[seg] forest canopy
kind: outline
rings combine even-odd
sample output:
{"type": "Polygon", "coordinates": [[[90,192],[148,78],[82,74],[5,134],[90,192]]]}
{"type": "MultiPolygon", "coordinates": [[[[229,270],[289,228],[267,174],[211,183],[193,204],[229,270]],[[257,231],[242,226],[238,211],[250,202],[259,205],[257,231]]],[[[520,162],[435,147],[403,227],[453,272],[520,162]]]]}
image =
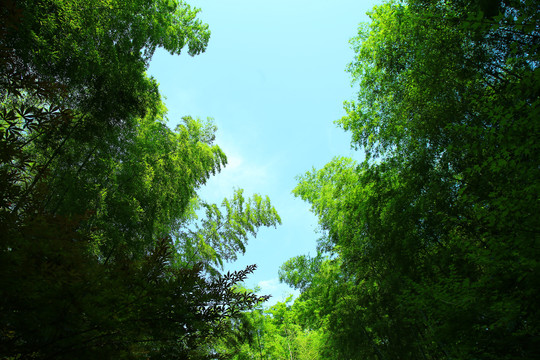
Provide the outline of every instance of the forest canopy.
{"type": "Polygon", "coordinates": [[[345,115],[335,123],[351,135],[351,145],[366,155],[362,162],[340,156],[299,176],[293,194],[308,203],[320,222],[316,254],[292,257],[279,268],[279,279],[299,291],[301,296],[264,308],[266,298],[241,285],[257,265],[224,274],[223,266],[245,252],[247,242],[262,227],[274,227],[282,222],[268,197],[236,190],[217,205],[200,197],[200,188],[227,165],[227,156],[215,142],[217,128],[212,120],[185,115],[172,130],[156,80],[146,74],[155,49],[195,56],[207,50],[210,29],[196,17],[199,10],[177,0],[0,0],[0,357],[8,359],[92,359],[99,358],[152,359],[454,359],[503,360],[540,358],[540,205],[540,18],[538,4],[533,0],[504,0],[386,1],[375,7],[350,43],[355,55],[347,69],[355,90],[355,100],[344,103],[345,115]]]}

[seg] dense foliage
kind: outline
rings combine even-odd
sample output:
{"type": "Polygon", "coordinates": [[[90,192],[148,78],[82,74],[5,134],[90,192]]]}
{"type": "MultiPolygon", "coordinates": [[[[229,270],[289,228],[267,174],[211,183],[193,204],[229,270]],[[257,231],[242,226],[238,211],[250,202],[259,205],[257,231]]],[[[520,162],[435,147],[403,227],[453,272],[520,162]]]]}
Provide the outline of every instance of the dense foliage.
{"type": "Polygon", "coordinates": [[[234,336],[224,337],[217,348],[224,354],[233,359],[239,360],[256,359],[283,359],[316,360],[325,358],[320,352],[323,338],[321,330],[302,328],[300,319],[298,317],[300,313],[297,306],[291,306],[292,295],[284,302],[280,302],[268,308],[258,307],[255,311],[245,312],[242,318],[234,320],[234,326],[238,331],[234,333],[234,336]]]}
{"type": "Polygon", "coordinates": [[[0,0],[0,357],[8,359],[180,358],[289,359],[540,359],[540,208],[538,198],[540,187],[540,10],[534,0],[502,0],[390,1],[372,9],[371,20],[351,42],[356,54],[348,69],[358,90],[357,100],[345,103],[346,114],[337,124],[352,134],[352,144],[367,155],[362,163],[341,157],[300,177],[294,194],[310,203],[321,224],[317,255],[292,258],[280,267],[280,279],[301,291],[300,298],[263,309],[260,297],[239,285],[256,267],[220,275],[224,262],[235,260],[261,226],[276,226],[281,220],[268,199],[259,195],[248,198],[238,189],[218,206],[198,197],[197,190],[227,163],[226,155],[214,144],[216,127],[212,122],[185,116],[175,129],[170,129],[157,84],[145,72],[156,47],[196,55],[206,50],[210,32],[196,17],[198,10],[176,0],[0,0]]]}
{"type": "Polygon", "coordinates": [[[0,9],[0,195],[0,357],[9,359],[182,358],[217,358],[213,343],[232,330],[231,320],[266,298],[233,290],[255,267],[220,276],[222,265],[244,250],[249,234],[255,235],[259,226],[275,226],[281,220],[266,197],[245,198],[240,189],[220,207],[197,198],[197,189],[226,164],[226,156],[214,142],[216,127],[209,121],[185,117],[175,130],[168,129],[165,109],[155,81],[144,73],[155,49],[161,47],[176,55],[185,47],[191,56],[204,52],[210,35],[207,26],[196,19],[197,10],[175,0],[141,0],[125,1],[3,0],[0,9]],[[200,220],[199,207],[209,209],[200,220]]]}
{"type": "Polygon", "coordinates": [[[405,2],[391,2],[375,7],[370,15],[373,23],[360,29],[359,35],[351,41],[357,55],[348,68],[358,88],[358,100],[346,103],[347,115],[337,123],[352,134],[352,144],[366,151],[366,160],[358,165],[349,159],[337,158],[323,168],[303,175],[294,193],[311,204],[320,221],[322,233],[317,258],[300,257],[289,260],[281,269],[281,279],[303,291],[297,306],[303,310],[303,324],[324,330],[325,359],[531,359],[540,357],[540,291],[540,208],[539,204],[540,176],[540,21],[537,1],[420,1],[412,0],[405,2]]]}

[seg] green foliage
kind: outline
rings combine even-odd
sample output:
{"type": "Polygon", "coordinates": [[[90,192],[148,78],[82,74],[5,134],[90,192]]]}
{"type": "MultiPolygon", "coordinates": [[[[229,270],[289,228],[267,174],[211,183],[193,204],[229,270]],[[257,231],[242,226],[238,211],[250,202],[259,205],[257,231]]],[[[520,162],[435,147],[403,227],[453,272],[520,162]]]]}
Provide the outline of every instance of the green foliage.
{"type": "Polygon", "coordinates": [[[215,274],[222,270],[224,262],[237,260],[237,253],[244,254],[249,236],[255,237],[260,226],[276,226],[281,223],[280,217],[271,204],[269,198],[254,194],[252,198],[245,200],[242,189],[235,191],[233,198],[229,201],[226,197],[222,202],[223,211],[215,204],[209,204],[198,199],[194,205],[205,210],[205,217],[198,223],[188,222],[185,227],[180,229],[175,233],[176,245],[178,252],[178,262],[188,266],[198,263],[204,263],[206,268],[211,274],[215,274]]]}
{"type": "Polygon", "coordinates": [[[23,358],[92,359],[99,356],[109,358],[203,358],[206,346],[227,331],[227,319],[263,300],[253,294],[238,294],[230,289],[254,270],[255,266],[212,280],[206,279],[201,267],[171,269],[168,265],[173,255],[170,240],[163,239],[146,256],[136,261],[123,256],[105,266],[94,256],[88,252],[88,240],[76,232],[77,222],[61,217],[38,213],[11,234],[14,246],[2,254],[1,269],[2,273],[1,288],[9,291],[4,294],[1,304],[3,312],[1,351],[3,357],[23,358]]]}
{"type": "Polygon", "coordinates": [[[290,286],[301,291],[305,290],[310,286],[313,281],[313,277],[320,271],[321,260],[322,258],[320,253],[314,258],[303,255],[292,258],[286,261],[279,269],[279,276],[280,282],[286,283],[290,286]]]}
{"type": "Polygon", "coordinates": [[[209,35],[208,27],[195,18],[198,11],[178,1],[3,1],[0,10],[0,244],[0,357],[10,359],[82,359],[109,358],[136,359],[215,358],[214,345],[220,337],[231,337],[236,330],[232,325],[244,312],[268,298],[248,292],[240,293],[233,289],[255,270],[255,264],[235,273],[220,274],[208,265],[233,259],[260,226],[276,225],[281,220],[268,200],[257,195],[246,201],[239,190],[232,201],[224,201],[225,218],[215,206],[197,199],[197,190],[226,164],[226,156],[214,142],[216,127],[212,122],[186,117],[174,131],[167,127],[166,112],[155,81],[144,74],[150,58],[158,45],[177,55],[185,46],[192,56],[205,50],[209,35]],[[197,229],[201,248],[185,246],[181,234],[189,233],[197,201],[213,210],[197,229]],[[205,249],[189,262],[184,259],[194,249],[205,249]]]}
{"type": "Polygon", "coordinates": [[[259,308],[250,312],[246,312],[241,323],[244,333],[243,342],[223,341],[220,346],[221,350],[229,354],[229,358],[237,360],[246,359],[271,359],[304,360],[315,360],[324,358],[319,355],[319,349],[322,345],[322,337],[320,331],[301,327],[298,318],[298,313],[295,306],[289,305],[292,299],[292,295],[284,302],[279,302],[275,305],[266,309],[259,308]]]}
{"type": "Polygon", "coordinates": [[[352,44],[357,54],[349,69],[358,87],[358,100],[344,104],[348,114],[337,123],[351,132],[353,144],[366,150],[367,160],[357,166],[349,160],[337,158],[322,169],[304,174],[294,193],[310,203],[320,222],[323,235],[318,248],[331,253],[327,259],[294,258],[282,267],[281,279],[303,290],[300,300],[311,325],[326,329],[324,342],[331,345],[337,358],[372,359],[416,358],[491,359],[536,358],[538,354],[540,331],[538,327],[539,224],[538,188],[539,168],[539,42],[537,6],[528,1],[480,2],[443,1],[439,2],[410,1],[406,3],[390,2],[374,8],[370,25],[362,28],[352,44]]]}

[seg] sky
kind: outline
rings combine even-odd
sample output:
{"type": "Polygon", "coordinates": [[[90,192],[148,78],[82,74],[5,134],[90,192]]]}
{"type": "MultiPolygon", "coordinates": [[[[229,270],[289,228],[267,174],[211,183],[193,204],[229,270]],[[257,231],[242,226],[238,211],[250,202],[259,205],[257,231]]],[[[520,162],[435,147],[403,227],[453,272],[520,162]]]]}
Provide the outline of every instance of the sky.
{"type": "Polygon", "coordinates": [[[345,156],[360,160],[363,155],[350,147],[350,135],[333,123],[344,115],[343,101],[355,99],[355,90],[345,69],[354,56],[348,41],[357,34],[358,24],[370,20],[366,14],[378,2],[357,0],[280,0],[268,1],[246,0],[192,0],[187,2],[202,10],[198,17],[209,26],[212,34],[206,52],[194,57],[184,54],[173,56],[163,51],[157,51],[150,65],[149,74],[157,79],[168,110],[169,126],[173,129],[183,116],[213,118],[218,128],[216,142],[227,155],[228,163],[224,170],[212,178],[200,192],[202,199],[219,204],[224,197],[231,196],[234,188],[243,188],[246,196],[255,193],[269,196],[283,222],[278,228],[262,228],[255,239],[250,239],[246,253],[235,262],[226,266],[226,270],[239,270],[250,264],[257,264],[258,268],[244,284],[249,288],[260,287],[259,293],[273,295],[267,306],[286,299],[287,294],[298,294],[277,279],[279,267],[291,257],[316,252],[317,219],[309,210],[309,205],[291,194],[297,183],[296,177],[314,168],[318,169],[337,156],[345,156]]]}

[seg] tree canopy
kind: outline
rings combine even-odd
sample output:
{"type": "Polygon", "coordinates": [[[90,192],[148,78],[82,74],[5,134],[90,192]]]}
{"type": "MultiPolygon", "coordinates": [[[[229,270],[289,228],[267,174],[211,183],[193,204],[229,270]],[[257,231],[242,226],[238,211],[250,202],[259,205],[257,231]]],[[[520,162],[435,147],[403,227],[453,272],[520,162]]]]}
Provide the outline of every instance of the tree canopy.
{"type": "Polygon", "coordinates": [[[422,359],[499,359],[532,358],[539,356],[538,296],[540,213],[538,204],[540,159],[538,154],[540,70],[538,66],[540,37],[538,6],[532,1],[430,1],[387,2],[372,9],[370,25],[361,26],[357,37],[350,41],[357,54],[348,69],[358,90],[357,100],[345,103],[346,115],[336,123],[352,134],[352,144],[366,152],[366,160],[360,164],[338,157],[324,167],[301,176],[295,194],[311,204],[320,221],[319,256],[290,259],[281,269],[281,279],[303,291],[299,301],[307,308],[305,324],[319,324],[332,351],[328,358],[381,359],[417,358],[422,359]]]}
{"type": "Polygon", "coordinates": [[[219,204],[210,203],[199,195],[200,188],[227,164],[227,157],[215,142],[216,126],[212,120],[185,115],[172,130],[156,81],[145,73],[157,47],[177,55],[186,50],[191,57],[205,51],[210,37],[208,26],[197,19],[198,10],[177,0],[19,0],[0,0],[0,357],[8,359],[120,358],[131,359],[447,359],[534,359],[540,357],[539,267],[540,251],[540,138],[540,12],[534,0],[503,0],[387,1],[376,7],[351,43],[356,55],[348,67],[358,97],[344,104],[346,115],[335,123],[351,134],[351,145],[367,155],[361,163],[341,156],[300,176],[293,194],[309,203],[320,224],[317,254],[292,257],[279,269],[279,279],[301,292],[299,297],[263,309],[263,297],[241,284],[257,265],[224,274],[224,263],[236,260],[261,227],[276,226],[282,222],[268,197],[236,189],[219,204]]]}
{"type": "Polygon", "coordinates": [[[238,189],[231,200],[224,200],[222,209],[199,198],[196,191],[227,164],[227,157],[214,142],[216,129],[211,119],[204,121],[187,115],[173,131],[167,125],[167,114],[154,79],[146,75],[146,68],[157,46],[178,55],[185,47],[191,56],[204,52],[211,32],[196,17],[198,10],[175,0],[159,1],[19,1],[3,0],[0,12],[1,94],[0,146],[1,150],[0,251],[0,355],[6,359],[89,358],[211,358],[216,356],[212,343],[232,330],[229,321],[268,297],[233,291],[257,266],[221,275],[222,265],[244,251],[249,235],[255,235],[259,226],[276,226],[281,220],[268,199],[258,195],[248,198],[238,189]],[[201,205],[210,210],[192,233],[201,205]]]}

